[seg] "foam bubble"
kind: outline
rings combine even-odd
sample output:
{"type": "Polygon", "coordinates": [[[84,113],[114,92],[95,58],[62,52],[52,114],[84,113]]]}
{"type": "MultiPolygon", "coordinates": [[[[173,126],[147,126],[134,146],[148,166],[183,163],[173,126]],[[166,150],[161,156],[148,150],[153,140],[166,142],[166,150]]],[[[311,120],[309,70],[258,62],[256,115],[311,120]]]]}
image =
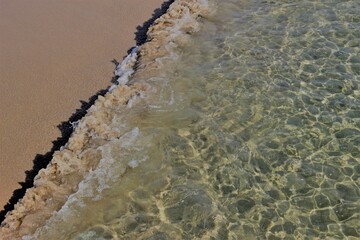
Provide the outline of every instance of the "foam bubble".
{"type": "Polygon", "coordinates": [[[114,72],[115,76],[119,78],[115,81],[117,81],[117,84],[113,84],[113,85],[109,87],[108,91],[110,92],[114,89],[119,85],[124,85],[128,83],[131,76],[134,72],[134,65],[136,62],[137,58],[138,46],[137,46],[132,49],[132,50],[130,54],[124,59],[122,63],[117,66],[114,72]]]}

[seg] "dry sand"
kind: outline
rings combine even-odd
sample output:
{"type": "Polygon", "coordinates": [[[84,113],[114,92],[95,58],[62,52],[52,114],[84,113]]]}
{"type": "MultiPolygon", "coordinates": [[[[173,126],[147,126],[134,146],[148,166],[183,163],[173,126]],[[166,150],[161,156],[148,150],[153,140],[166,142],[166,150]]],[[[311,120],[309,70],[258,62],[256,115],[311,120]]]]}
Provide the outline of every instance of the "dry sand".
{"type": "Polygon", "coordinates": [[[135,37],[136,27],[150,18],[154,10],[162,5],[163,0],[5,0],[0,0],[0,157],[0,211],[15,190],[21,186],[17,183],[25,180],[25,171],[31,169],[33,165],[32,161],[37,154],[44,154],[51,149],[53,140],[61,135],[56,126],[70,117],[75,110],[81,106],[80,100],[86,100],[99,90],[107,87],[110,83],[114,66],[110,61],[114,58],[121,61],[128,49],[135,45],[135,37]]]}

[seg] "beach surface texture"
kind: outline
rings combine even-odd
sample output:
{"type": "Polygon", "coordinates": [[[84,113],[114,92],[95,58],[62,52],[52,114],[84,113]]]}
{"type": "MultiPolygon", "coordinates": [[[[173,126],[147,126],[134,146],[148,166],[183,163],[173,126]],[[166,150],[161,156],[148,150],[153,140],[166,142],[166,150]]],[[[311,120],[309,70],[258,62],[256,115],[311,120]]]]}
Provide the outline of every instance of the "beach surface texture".
{"type": "MultiPolygon", "coordinates": [[[[209,10],[208,2],[203,0],[178,0],[171,4],[167,12],[159,18],[155,22],[149,29],[147,33],[147,42],[132,51],[116,69],[115,74],[119,77],[116,84],[110,87],[108,93],[103,96],[99,96],[94,105],[90,107],[86,116],[76,123],[73,133],[66,145],[54,154],[53,159],[47,167],[39,172],[35,179],[33,188],[28,189],[24,197],[15,205],[15,209],[8,213],[0,229],[1,239],[19,239],[25,236],[26,239],[38,239],[36,234],[40,232],[45,223],[52,223],[51,218],[57,218],[56,212],[66,211],[67,207],[74,199],[77,191],[81,192],[81,181],[95,174],[100,174],[97,179],[108,176],[105,172],[91,171],[105,162],[101,161],[106,157],[106,145],[116,143],[123,138],[124,133],[113,125],[118,121],[113,115],[127,109],[135,99],[147,95],[151,102],[151,85],[141,80],[157,76],[163,65],[173,58],[173,50],[176,46],[185,42],[190,34],[199,30],[200,26],[198,21],[202,15],[206,15],[209,10]]],[[[131,5],[140,7],[136,10],[143,18],[146,10],[157,5],[160,1],[125,1],[131,5]]],[[[120,13],[116,12],[109,3],[109,8],[114,15],[125,13],[137,20],[133,25],[126,23],[127,27],[134,29],[140,18],[129,10],[119,8],[120,13]]],[[[114,47],[114,45],[122,45],[123,37],[119,37],[119,42],[111,40],[112,44],[103,48],[122,53],[129,47],[124,48],[114,47]]],[[[66,83],[62,82],[61,86],[69,85],[64,90],[68,96],[84,96],[69,90],[75,87],[70,78],[66,83]]],[[[90,91],[105,85],[108,75],[96,75],[96,78],[105,78],[105,82],[99,85],[94,84],[90,91]]],[[[131,36],[130,32],[126,34],[117,28],[121,23],[110,26],[114,32],[120,32],[122,36],[131,36]]],[[[95,38],[99,37],[100,44],[93,48],[103,47],[102,35],[94,30],[95,38]]],[[[131,132],[125,135],[130,138],[138,134],[136,128],[131,132]]],[[[89,84],[89,79],[85,79],[82,85],[91,85],[95,78],[89,84]]],[[[62,101],[53,99],[60,104],[68,97],[61,96],[62,101]]],[[[92,66],[84,66],[85,73],[92,66]]],[[[102,69],[111,73],[111,68],[102,69]]],[[[73,109],[75,105],[70,105],[67,109],[73,109]]],[[[77,73],[79,69],[75,68],[71,70],[77,73]]],[[[128,39],[127,43],[131,45],[132,41],[128,39]]],[[[104,53],[106,61],[109,55],[104,53]]],[[[93,8],[95,13],[99,6],[93,8]]],[[[36,142],[33,138],[29,137],[32,142],[36,142]]],[[[92,56],[98,61],[98,57],[92,56]]],[[[64,61],[57,59],[53,61],[64,61]]],[[[39,105],[43,101],[39,100],[39,105]]],[[[55,136],[50,134],[50,138],[55,136]]],[[[124,168],[123,173],[127,170],[124,168]]],[[[87,56],[83,59],[91,57],[87,56]]]]}
{"type": "Polygon", "coordinates": [[[127,55],[127,51],[136,44],[135,37],[136,28],[152,17],[155,9],[159,8],[164,0],[108,0],[102,1],[92,0],[82,1],[64,0],[60,1],[52,0],[0,0],[0,108],[1,112],[0,127],[0,147],[1,151],[0,166],[0,209],[4,206],[10,198],[14,190],[21,186],[17,183],[25,181],[25,172],[33,167],[33,161],[37,154],[41,157],[51,149],[53,141],[60,137],[60,132],[57,126],[63,121],[67,121],[77,108],[81,106],[80,100],[86,101],[99,90],[107,88],[111,83],[114,67],[112,60],[116,59],[121,62],[123,57],[127,55]]]}
{"type": "Polygon", "coordinates": [[[141,240],[162,239],[359,239],[360,235],[360,45],[360,2],[355,0],[339,1],[314,0],[310,1],[175,0],[162,5],[160,13],[153,17],[140,42],[116,68],[112,84],[89,104],[86,112],[76,120],[71,120],[69,136],[34,177],[34,186],[28,186],[24,197],[9,209],[0,229],[0,239],[44,240],[53,239],[137,239],[141,240]]]}

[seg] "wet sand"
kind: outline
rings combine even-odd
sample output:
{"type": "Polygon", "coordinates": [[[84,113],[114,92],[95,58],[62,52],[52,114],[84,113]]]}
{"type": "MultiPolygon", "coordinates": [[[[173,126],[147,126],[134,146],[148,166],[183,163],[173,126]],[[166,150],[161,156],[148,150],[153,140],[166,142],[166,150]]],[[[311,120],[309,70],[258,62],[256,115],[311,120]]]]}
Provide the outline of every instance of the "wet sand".
{"type": "Polygon", "coordinates": [[[44,154],[51,149],[53,141],[61,135],[57,127],[62,121],[66,121],[81,105],[80,100],[86,100],[100,90],[110,86],[114,68],[113,59],[122,60],[128,50],[136,43],[134,39],[137,26],[141,25],[152,16],[153,11],[162,5],[163,0],[92,0],[82,1],[64,0],[60,1],[54,0],[0,0],[0,144],[0,211],[10,198],[14,190],[21,186],[17,183],[25,180],[25,171],[31,169],[33,165],[32,161],[37,154],[44,154]]]}

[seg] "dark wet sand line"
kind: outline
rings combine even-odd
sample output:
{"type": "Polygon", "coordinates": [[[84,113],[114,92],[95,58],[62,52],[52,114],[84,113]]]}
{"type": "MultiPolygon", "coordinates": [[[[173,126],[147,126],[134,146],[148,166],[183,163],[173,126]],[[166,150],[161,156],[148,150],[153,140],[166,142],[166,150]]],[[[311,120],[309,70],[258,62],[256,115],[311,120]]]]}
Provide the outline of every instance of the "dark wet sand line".
{"type": "MultiPolygon", "coordinates": [[[[72,114],[67,121],[63,121],[57,127],[61,133],[61,137],[58,138],[52,142],[53,146],[47,153],[43,154],[37,154],[33,161],[33,166],[31,170],[25,171],[26,176],[24,182],[19,183],[21,186],[21,188],[14,190],[12,196],[8,202],[0,213],[0,223],[4,220],[7,213],[13,210],[15,205],[18,201],[22,199],[25,194],[27,189],[32,188],[35,176],[37,175],[39,171],[47,166],[52,159],[54,152],[59,150],[63,146],[67,143],[73,131],[71,123],[79,120],[84,117],[88,110],[94,103],[99,96],[103,96],[107,93],[107,89],[101,89],[95,94],[86,101],[81,101],[81,107],[72,114]]],[[[141,45],[146,42],[147,38],[146,34],[148,29],[154,22],[158,18],[166,12],[169,7],[175,0],[168,0],[163,3],[160,7],[154,10],[152,17],[141,25],[136,28],[135,37],[136,45],[141,45]]],[[[111,82],[115,83],[118,77],[114,76],[112,77],[111,82]]],[[[115,58],[112,62],[114,63],[116,67],[119,63],[115,58]]],[[[133,47],[126,52],[130,53],[133,47]]]]}

